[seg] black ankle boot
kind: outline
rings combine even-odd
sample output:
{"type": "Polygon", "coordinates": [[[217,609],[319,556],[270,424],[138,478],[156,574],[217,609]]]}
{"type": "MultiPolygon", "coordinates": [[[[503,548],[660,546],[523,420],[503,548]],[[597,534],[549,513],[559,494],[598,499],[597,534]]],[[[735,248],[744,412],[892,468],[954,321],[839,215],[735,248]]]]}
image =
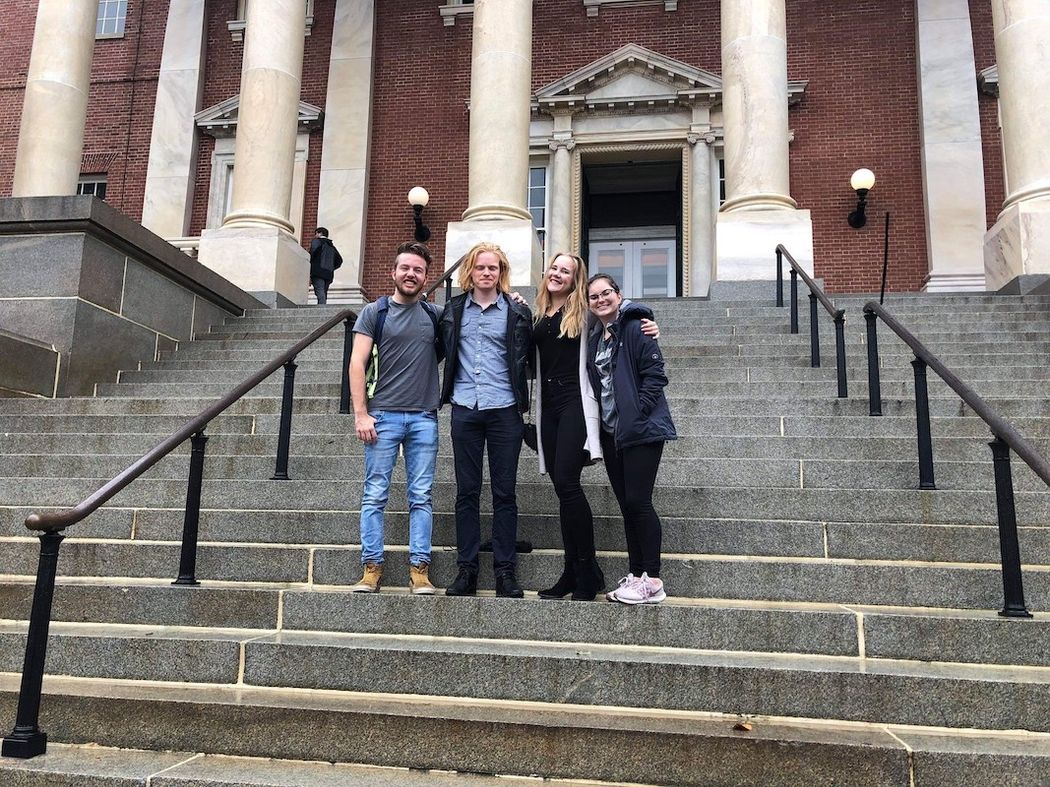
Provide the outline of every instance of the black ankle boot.
{"type": "Polygon", "coordinates": [[[466,568],[460,568],[456,579],[453,584],[447,587],[445,591],[445,596],[472,596],[476,594],[477,586],[477,572],[466,568]]]}
{"type": "Polygon", "coordinates": [[[599,593],[605,589],[605,581],[604,576],[595,558],[591,557],[576,561],[574,565],[575,577],[575,588],[571,596],[572,600],[578,600],[593,601],[599,593]]]}
{"type": "Polygon", "coordinates": [[[552,587],[538,591],[538,596],[543,599],[560,599],[575,590],[576,586],[576,578],[573,566],[568,557],[561,575],[552,587]]]}

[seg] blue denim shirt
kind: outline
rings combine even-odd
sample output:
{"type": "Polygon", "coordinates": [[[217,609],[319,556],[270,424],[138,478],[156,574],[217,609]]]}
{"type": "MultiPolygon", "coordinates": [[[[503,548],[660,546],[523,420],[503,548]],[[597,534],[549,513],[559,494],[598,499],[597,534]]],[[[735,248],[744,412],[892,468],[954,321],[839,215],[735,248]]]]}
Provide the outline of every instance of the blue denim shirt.
{"type": "Polygon", "coordinates": [[[483,310],[473,299],[471,293],[466,298],[459,335],[459,362],[454,383],[452,403],[470,408],[485,410],[512,406],[517,402],[511,383],[506,342],[508,318],[508,305],[503,294],[499,294],[495,302],[483,310]]]}

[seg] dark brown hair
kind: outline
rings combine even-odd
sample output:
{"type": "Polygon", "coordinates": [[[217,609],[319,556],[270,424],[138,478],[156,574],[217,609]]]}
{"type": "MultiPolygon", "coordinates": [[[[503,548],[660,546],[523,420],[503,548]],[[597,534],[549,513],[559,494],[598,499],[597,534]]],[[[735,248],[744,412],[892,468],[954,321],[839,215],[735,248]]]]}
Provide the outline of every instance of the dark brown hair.
{"type": "Polygon", "coordinates": [[[396,252],[394,260],[394,267],[396,267],[398,257],[402,254],[412,254],[420,257],[424,259],[428,270],[432,260],[432,256],[428,248],[422,243],[415,241],[408,241],[399,245],[396,252]]]}

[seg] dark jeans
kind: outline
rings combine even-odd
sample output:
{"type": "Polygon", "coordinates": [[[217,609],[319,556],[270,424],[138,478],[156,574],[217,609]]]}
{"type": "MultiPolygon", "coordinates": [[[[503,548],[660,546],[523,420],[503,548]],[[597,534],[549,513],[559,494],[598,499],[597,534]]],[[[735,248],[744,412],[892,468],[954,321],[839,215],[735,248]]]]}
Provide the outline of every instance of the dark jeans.
{"type": "Polygon", "coordinates": [[[325,305],[327,302],[327,292],[330,282],[324,279],[318,278],[312,278],[311,281],[317,300],[317,305],[325,305]]]}
{"type": "Polygon", "coordinates": [[[544,383],[540,429],[545,465],[559,499],[560,522],[566,560],[570,562],[595,557],[593,515],[581,484],[581,475],[585,460],[586,428],[579,385],[561,384],[555,379],[544,383]]]}
{"type": "Polygon", "coordinates": [[[629,560],[629,572],[639,577],[644,571],[654,578],[660,576],[662,530],[660,520],[652,504],[652,495],[664,445],[662,441],[632,446],[620,451],[615,448],[613,436],[602,430],[601,439],[604,463],[623,517],[629,560]]]}
{"type": "Polygon", "coordinates": [[[451,430],[457,486],[455,509],[459,567],[477,571],[480,542],[480,495],[482,484],[482,464],[486,443],[488,447],[489,473],[493,502],[493,518],[492,533],[494,570],[497,575],[514,571],[515,567],[518,511],[515,491],[518,462],[522,439],[523,421],[516,405],[498,409],[484,410],[471,409],[453,404],[451,430]]]}

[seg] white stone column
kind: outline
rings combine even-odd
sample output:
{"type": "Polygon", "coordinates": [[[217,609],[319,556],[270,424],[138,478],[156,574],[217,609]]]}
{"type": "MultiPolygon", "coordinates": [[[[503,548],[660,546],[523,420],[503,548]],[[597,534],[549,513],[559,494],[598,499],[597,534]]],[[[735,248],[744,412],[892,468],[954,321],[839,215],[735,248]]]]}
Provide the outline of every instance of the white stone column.
{"type": "Polygon", "coordinates": [[[326,227],[344,260],[328,291],[328,302],[362,303],[361,284],[368,188],[375,31],[375,0],[337,0],[329,69],[318,203],[318,225],[326,227]]]}
{"type": "Polygon", "coordinates": [[[711,134],[690,133],[687,137],[689,145],[689,245],[684,251],[688,256],[689,265],[688,296],[707,296],[713,276],[713,232],[712,209],[713,203],[711,157],[710,145],[716,138],[711,134]]]}
{"type": "Polygon", "coordinates": [[[986,221],[982,143],[969,6],[967,0],[916,0],[922,166],[929,273],[924,289],[931,292],[985,290],[985,281],[982,248],[986,221]]]}
{"type": "Polygon", "coordinates": [[[170,0],[158,83],[147,169],[142,218],[142,225],[165,238],[178,238],[186,236],[189,226],[197,160],[197,135],[193,116],[199,110],[202,91],[206,42],[205,21],[205,0],[170,0]]]}
{"type": "Polygon", "coordinates": [[[306,12],[303,0],[269,0],[248,3],[234,159],[234,180],[231,209],[220,229],[204,232],[198,256],[201,262],[243,288],[275,306],[305,302],[308,286],[309,256],[292,235],[294,228],[289,219],[294,171],[306,12]]]}
{"type": "Polygon", "coordinates": [[[722,211],[756,209],[791,209],[797,206],[789,194],[788,130],[788,96],[785,0],[734,0],[721,3],[722,74],[723,80],[723,119],[725,131],[726,197],[722,211]]]}
{"type": "Polygon", "coordinates": [[[477,0],[474,4],[469,140],[469,196],[462,222],[450,223],[446,240],[446,266],[450,265],[479,239],[497,242],[507,254],[512,266],[511,281],[517,285],[531,285],[540,268],[540,246],[526,206],[529,162],[529,126],[531,107],[532,0],[477,0]]]}
{"type": "Polygon", "coordinates": [[[39,0],[31,55],[23,103],[12,190],[12,197],[75,195],[80,172],[98,5],[97,0],[39,0]]]}
{"type": "Polygon", "coordinates": [[[798,211],[789,189],[789,147],[786,21],[785,0],[727,0],[721,3],[721,23],[724,131],[727,198],[721,209],[717,229],[717,263],[719,280],[766,279],[775,277],[774,253],[777,243],[784,243],[800,263],[812,270],[812,228],[809,211],[798,211]]]}
{"type": "Polygon", "coordinates": [[[997,289],[1022,277],[1012,288],[1021,291],[1050,278],[1050,147],[1045,140],[1050,119],[1050,4],[1044,0],[992,0],[993,22],[999,79],[999,95],[1003,142],[1009,192],[998,220],[985,239],[985,268],[989,288],[997,289]]]}
{"type": "Polygon", "coordinates": [[[572,138],[556,138],[549,141],[549,148],[553,151],[551,168],[548,228],[548,256],[560,251],[576,252],[572,247],[572,173],[571,152],[576,143],[572,138]]]}

